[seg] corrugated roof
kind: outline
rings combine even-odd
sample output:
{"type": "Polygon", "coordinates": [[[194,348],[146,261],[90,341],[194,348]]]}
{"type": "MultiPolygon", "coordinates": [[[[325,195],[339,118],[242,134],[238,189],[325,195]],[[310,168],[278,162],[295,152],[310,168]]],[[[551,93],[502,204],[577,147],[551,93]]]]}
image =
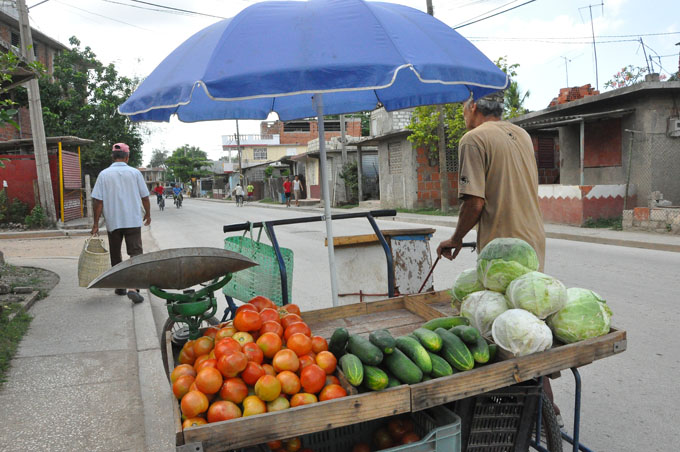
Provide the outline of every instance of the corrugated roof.
{"type": "Polygon", "coordinates": [[[621,117],[633,113],[636,109],[619,109],[602,112],[586,114],[574,115],[557,116],[529,122],[518,123],[517,125],[527,130],[542,129],[547,127],[554,127],[573,123],[577,123],[582,121],[587,122],[603,118],[612,118],[621,117]]]}

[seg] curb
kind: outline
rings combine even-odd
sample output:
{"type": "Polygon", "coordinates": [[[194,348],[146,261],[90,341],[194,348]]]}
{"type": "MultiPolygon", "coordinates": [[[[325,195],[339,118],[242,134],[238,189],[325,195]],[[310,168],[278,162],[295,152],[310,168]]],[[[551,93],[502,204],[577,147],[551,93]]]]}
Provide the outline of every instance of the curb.
{"type": "Polygon", "coordinates": [[[586,236],[565,233],[547,232],[546,230],[546,238],[576,241],[608,245],[620,246],[652,250],[674,252],[680,252],[680,245],[662,243],[646,242],[631,240],[586,236]]]}
{"type": "Polygon", "coordinates": [[[33,291],[27,299],[21,302],[22,308],[11,315],[8,320],[11,322],[18,313],[27,313],[37,300],[39,295],[39,291],[33,291]]]}
{"type": "MultiPolygon", "coordinates": [[[[90,230],[46,230],[44,231],[12,232],[8,232],[0,233],[0,240],[7,239],[24,239],[47,238],[90,235],[90,230]]],[[[100,232],[107,232],[104,230],[100,230],[100,232]]]]}

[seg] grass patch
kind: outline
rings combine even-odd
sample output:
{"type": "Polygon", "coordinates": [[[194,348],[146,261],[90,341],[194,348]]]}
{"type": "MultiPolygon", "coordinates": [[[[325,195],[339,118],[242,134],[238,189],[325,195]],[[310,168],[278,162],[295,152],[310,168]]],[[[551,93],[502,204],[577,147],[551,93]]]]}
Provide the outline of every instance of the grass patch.
{"type": "Polygon", "coordinates": [[[583,227],[588,228],[603,228],[615,230],[620,231],[622,230],[622,217],[615,218],[610,218],[606,219],[602,218],[596,219],[589,218],[583,223],[583,227]]]}
{"type": "Polygon", "coordinates": [[[414,209],[396,208],[395,210],[400,213],[420,214],[424,215],[445,216],[452,216],[458,214],[458,208],[454,207],[447,212],[443,212],[439,209],[435,208],[424,208],[414,209]]]}
{"type": "Polygon", "coordinates": [[[259,203],[270,204],[279,204],[279,202],[274,200],[271,198],[264,198],[258,201],[259,203]]]}
{"type": "Polygon", "coordinates": [[[32,318],[28,313],[22,312],[16,313],[20,310],[21,305],[17,303],[11,303],[4,306],[0,313],[0,386],[7,381],[6,376],[10,367],[11,360],[15,354],[19,344],[30,325],[32,318]],[[10,320],[10,316],[15,313],[14,317],[10,320]]]}

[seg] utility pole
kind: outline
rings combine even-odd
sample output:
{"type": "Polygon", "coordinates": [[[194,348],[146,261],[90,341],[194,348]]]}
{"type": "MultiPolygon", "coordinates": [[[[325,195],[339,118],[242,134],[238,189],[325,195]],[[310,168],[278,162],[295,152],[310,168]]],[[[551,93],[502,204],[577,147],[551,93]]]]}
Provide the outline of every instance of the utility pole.
{"type": "MultiPolygon", "coordinates": [[[[446,150],[445,127],[445,111],[443,105],[438,105],[436,109],[439,116],[437,131],[438,139],[439,160],[440,190],[440,194],[441,204],[440,208],[442,212],[447,212],[450,210],[449,201],[449,186],[448,175],[446,165],[446,150]]],[[[427,0],[427,11],[429,15],[434,16],[432,0],[427,0]]]]}
{"type": "Polygon", "coordinates": [[[236,121],[236,134],[237,150],[239,169],[239,183],[243,183],[243,174],[241,156],[240,135],[239,128],[239,124],[237,119],[236,121]]]}
{"type": "Polygon", "coordinates": [[[339,117],[340,119],[341,142],[341,155],[343,167],[347,162],[347,158],[346,139],[345,120],[345,116],[341,114],[339,117]]]}
{"type": "MultiPolygon", "coordinates": [[[[27,84],[30,118],[36,165],[40,203],[50,222],[56,223],[57,219],[47,150],[38,80],[33,77],[27,84]]],[[[30,63],[35,61],[31,31],[28,18],[28,10],[24,0],[16,0],[19,17],[21,46],[23,57],[30,63]]]]}

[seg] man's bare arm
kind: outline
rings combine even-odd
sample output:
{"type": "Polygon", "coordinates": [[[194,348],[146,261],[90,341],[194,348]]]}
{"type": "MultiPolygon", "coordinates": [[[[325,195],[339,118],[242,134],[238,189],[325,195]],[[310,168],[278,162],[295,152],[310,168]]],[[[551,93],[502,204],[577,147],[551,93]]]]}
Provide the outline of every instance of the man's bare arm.
{"type": "Polygon", "coordinates": [[[143,217],[144,225],[148,226],[149,225],[151,221],[150,210],[150,203],[148,195],[147,197],[142,197],[142,202],[145,212],[144,219],[143,217]]]}
{"type": "Polygon", "coordinates": [[[464,195],[462,201],[456,230],[451,238],[440,243],[437,249],[437,256],[442,256],[450,260],[455,259],[461,249],[463,239],[468,232],[478,223],[480,217],[485,203],[484,199],[476,196],[468,195],[464,195]]]}
{"type": "Polygon", "coordinates": [[[99,222],[103,208],[103,201],[92,197],[93,207],[93,217],[94,223],[91,232],[92,236],[93,235],[97,234],[99,230],[99,222]]]}

